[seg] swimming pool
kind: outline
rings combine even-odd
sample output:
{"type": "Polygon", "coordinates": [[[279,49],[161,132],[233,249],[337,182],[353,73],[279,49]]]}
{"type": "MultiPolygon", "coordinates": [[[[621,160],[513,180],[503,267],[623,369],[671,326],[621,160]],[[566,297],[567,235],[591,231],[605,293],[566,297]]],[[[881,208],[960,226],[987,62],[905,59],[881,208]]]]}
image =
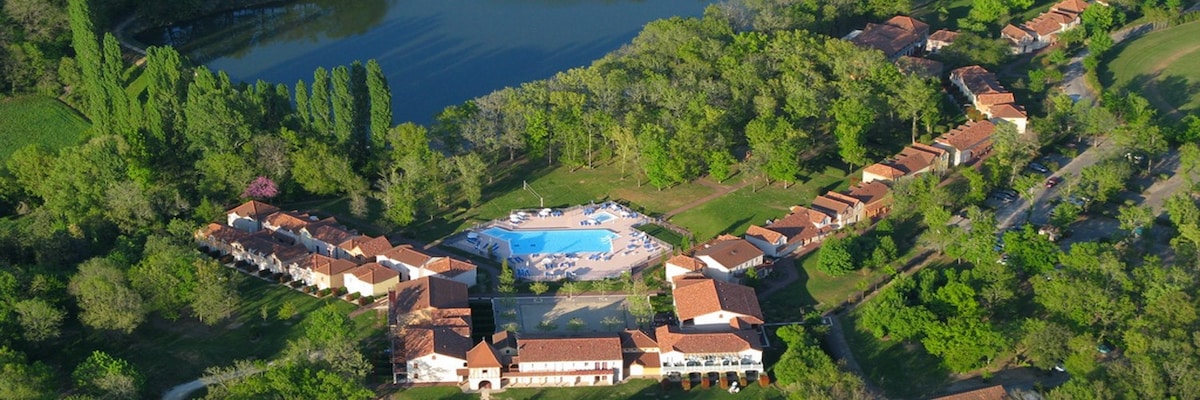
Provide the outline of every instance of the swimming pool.
{"type": "Polygon", "coordinates": [[[512,255],[570,253],[589,253],[612,252],[612,240],[619,236],[612,231],[603,229],[542,230],[510,230],[498,227],[492,227],[480,233],[507,242],[512,255]]]}
{"type": "Polygon", "coordinates": [[[599,212],[590,218],[600,223],[604,223],[616,219],[617,217],[609,213],[605,212],[599,212]]]}

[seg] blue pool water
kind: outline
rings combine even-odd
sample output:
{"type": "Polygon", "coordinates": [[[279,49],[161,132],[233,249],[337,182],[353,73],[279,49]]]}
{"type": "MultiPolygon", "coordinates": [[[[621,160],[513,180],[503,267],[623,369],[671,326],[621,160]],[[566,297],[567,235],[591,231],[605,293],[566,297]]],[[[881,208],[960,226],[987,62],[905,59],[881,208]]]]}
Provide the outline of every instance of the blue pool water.
{"type": "Polygon", "coordinates": [[[509,243],[512,255],[571,253],[585,253],[612,252],[612,240],[619,236],[610,230],[598,229],[563,230],[521,230],[515,231],[497,227],[493,227],[481,232],[483,234],[509,243]]]}

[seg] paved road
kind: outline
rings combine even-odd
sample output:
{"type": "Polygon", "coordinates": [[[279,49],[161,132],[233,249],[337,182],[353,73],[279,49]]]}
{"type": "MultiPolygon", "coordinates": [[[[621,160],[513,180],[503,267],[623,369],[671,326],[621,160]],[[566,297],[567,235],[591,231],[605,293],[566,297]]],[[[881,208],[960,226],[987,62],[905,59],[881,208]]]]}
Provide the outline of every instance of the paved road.
{"type": "MultiPolygon", "coordinates": [[[[1034,193],[1031,213],[1031,203],[1024,198],[1020,198],[1006,205],[999,206],[996,213],[999,230],[1014,226],[1020,226],[1027,222],[1037,225],[1043,225],[1049,222],[1050,213],[1053,208],[1051,200],[1060,196],[1071,189],[1076,183],[1081,170],[1094,164],[1114,153],[1116,149],[1111,140],[1100,139],[1098,144],[1092,146],[1082,143],[1079,147],[1084,150],[1072,160],[1061,156],[1047,156],[1052,160],[1060,163],[1065,162],[1059,169],[1053,172],[1050,176],[1062,177],[1065,181],[1053,188],[1046,188],[1040,185],[1032,189],[1034,193]]],[[[988,200],[992,206],[998,205],[994,200],[988,200]]]]}

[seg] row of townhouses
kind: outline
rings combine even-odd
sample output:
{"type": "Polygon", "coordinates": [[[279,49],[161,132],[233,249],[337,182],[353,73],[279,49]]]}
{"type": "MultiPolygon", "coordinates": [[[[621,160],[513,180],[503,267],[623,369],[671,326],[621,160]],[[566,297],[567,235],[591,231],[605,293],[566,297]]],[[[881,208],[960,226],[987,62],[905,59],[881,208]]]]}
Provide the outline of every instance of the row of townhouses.
{"type": "Polygon", "coordinates": [[[476,281],[476,266],[468,262],[447,257],[436,257],[425,254],[409,245],[393,246],[386,238],[362,235],[340,224],[332,217],[323,219],[295,211],[283,211],[272,205],[257,201],[250,201],[227,211],[225,224],[212,223],[196,232],[197,243],[211,250],[270,272],[290,275],[294,279],[321,289],[344,288],[350,293],[359,293],[364,296],[381,296],[401,282],[428,276],[437,276],[472,286],[476,281]]]}
{"type": "Polygon", "coordinates": [[[629,378],[680,379],[696,374],[717,374],[754,379],[763,372],[761,327],[763,318],[753,288],[700,276],[681,278],[673,292],[680,324],[662,325],[651,331],[633,330],[562,337],[502,331],[476,342],[471,336],[472,323],[465,285],[435,276],[430,276],[400,283],[389,295],[392,333],[394,379],[396,383],[443,383],[460,385],[472,390],[512,387],[613,385],[629,378]]]}
{"type": "Polygon", "coordinates": [[[1017,25],[1007,24],[1001,31],[1001,37],[1010,41],[1013,54],[1024,54],[1036,51],[1049,46],[1057,41],[1060,34],[1076,27],[1081,24],[1081,16],[1089,5],[1085,0],[1065,0],[1052,6],[1049,11],[1043,13],[1031,20],[1017,25]]]}

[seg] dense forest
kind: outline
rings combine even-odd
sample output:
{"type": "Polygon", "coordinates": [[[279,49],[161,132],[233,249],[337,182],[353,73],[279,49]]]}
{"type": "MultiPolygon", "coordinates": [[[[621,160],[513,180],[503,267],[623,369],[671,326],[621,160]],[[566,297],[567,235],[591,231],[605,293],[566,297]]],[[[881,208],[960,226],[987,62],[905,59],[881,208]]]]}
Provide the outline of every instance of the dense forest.
{"type": "MultiPolygon", "coordinates": [[[[616,163],[635,183],[664,188],[706,176],[723,181],[736,166],[767,182],[791,184],[805,171],[833,162],[859,167],[888,157],[913,136],[928,139],[963,119],[957,111],[943,110],[940,82],[903,74],[880,54],[835,38],[864,23],[913,10],[908,1],[743,0],[711,5],[701,18],[674,18],[650,23],[630,44],[589,66],[493,93],[444,110],[432,127],[392,122],[389,85],[374,60],[316,71],[310,81],[243,84],[189,61],[172,48],[149,48],[140,67],[133,68],[116,38],[104,32],[117,16],[136,11],[151,19],[200,13],[221,2],[90,2],[86,0],[8,0],[0,11],[0,92],[37,93],[59,98],[88,117],[94,127],[82,143],[55,152],[34,145],[16,151],[0,170],[0,298],[0,398],[51,398],[68,391],[76,396],[137,398],[148,373],[104,352],[83,352],[69,365],[52,364],[55,345],[80,335],[119,339],[139,329],[148,319],[223,321],[240,301],[235,276],[191,247],[191,233],[240,200],[255,198],[285,202],[314,197],[349,196],[353,213],[365,213],[369,197],[380,201],[390,222],[401,227],[454,206],[480,204],[491,168],[518,160],[577,169],[616,163]]],[[[964,172],[969,185],[961,192],[945,192],[932,182],[916,181],[897,188],[898,218],[918,218],[928,228],[921,242],[964,261],[957,270],[927,271],[897,283],[867,308],[866,323],[880,336],[919,342],[955,372],[976,369],[1014,348],[1044,369],[1062,361],[1075,378],[1051,395],[1096,394],[1103,398],[1179,396],[1197,393],[1196,254],[1200,214],[1191,196],[1174,197],[1167,207],[1175,231],[1171,258],[1150,257],[1136,239],[1120,247],[1079,244],[1064,253],[1028,230],[1005,233],[1009,264],[995,264],[993,227],[986,212],[970,211],[976,223],[969,233],[943,229],[952,210],[981,201],[990,187],[1021,181],[1016,171],[1036,155],[1037,147],[1076,133],[1112,136],[1126,147],[1157,157],[1172,143],[1190,143],[1200,136],[1200,122],[1181,127],[1161,125],[1142,98],[1111,92],[1093,109],[1051,95],[1033,124],[1045,143],[1003,142],[982,175],[964,172]],[[1123,350],[1102,360],[1092,356],[1097,342],[1123,350]]],[[[365,397],[363,354],[344,346],[348,321],[331,309],[314,314],[303,338],[289,342],[277,367],[211,391],[212,398],[249,398],[287,390],[290,398],[336,387],[345,398],[365,397]]],[[[791,391],[819,396],[862,395],[864,385],[818,352],[811,332],[790,330],[779,334],[790,346],[783,360],[808,375],[776,374],[791,391]]],[[[1008,59],[995,36],[1008,13],[1033,4],[978,0],[962,26],[977,32],[945,50],[949,65],[999,65],[1008,59]]],[[[1083,183],[1105,193],[1119,190],[1135,171],[1118,161],[1088,172],[1083,183]]],[[[1117,2],[1123,13],[1153,17],[1182,7],[1179,1],[1117,2]]],[[[1100,16],[1102,34],[1126,19],[1100,16]]],[[[1065,224],[1081,211],[1061,206],[1065,224]]],[[[1147,224],[1130,209],[1130,227],[1147,224]]],[[[1192,142],[1180,151],[1200,156],[1192,142]]]]}

